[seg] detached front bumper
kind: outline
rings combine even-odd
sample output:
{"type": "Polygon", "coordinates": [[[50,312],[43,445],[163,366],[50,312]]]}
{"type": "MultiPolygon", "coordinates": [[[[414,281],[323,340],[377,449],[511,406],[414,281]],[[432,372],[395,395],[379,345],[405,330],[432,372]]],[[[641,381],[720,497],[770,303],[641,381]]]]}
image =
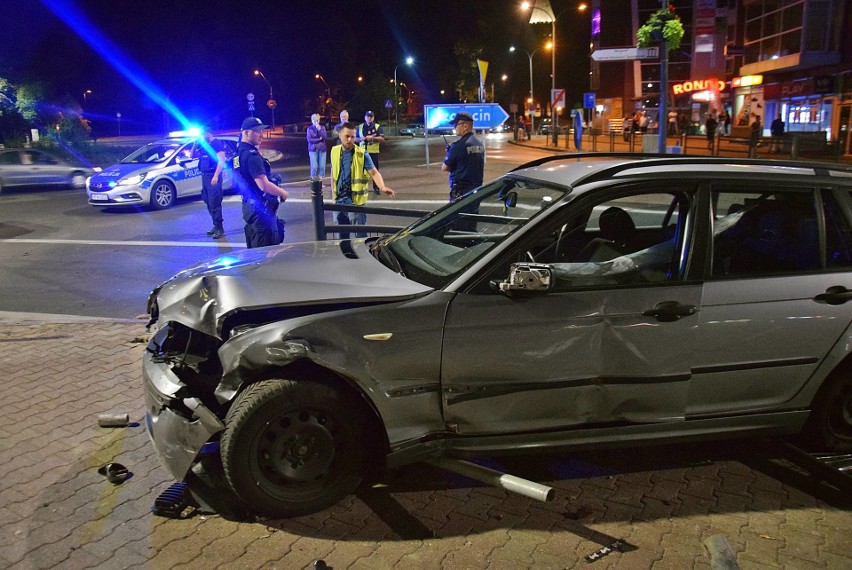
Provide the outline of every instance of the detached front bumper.
{"type": "Polygon", "coordinates": [[[152,353],[146,352],[143,358],[143,372],[144,394],[146,406],[146,427],[160,461],[175,478],[181,480],[185,478],[202,447],[216,434],[223,430],[225,426],[220,419],[196,398],[179,396],[178,393],[186,393],[188,389],[171,370],[166,363],[157,361],[152,353]]]}

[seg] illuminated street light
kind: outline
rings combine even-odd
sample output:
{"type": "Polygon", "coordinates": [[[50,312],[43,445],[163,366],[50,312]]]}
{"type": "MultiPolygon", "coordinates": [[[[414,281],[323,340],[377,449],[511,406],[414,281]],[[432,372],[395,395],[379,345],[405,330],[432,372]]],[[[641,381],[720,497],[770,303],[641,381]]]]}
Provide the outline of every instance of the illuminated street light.
{"type": "MultiPolygon", "coordinates": [[[[533,55],[542,48],[551,48],[552,45],[549,41],[546,45],[538,48],[531,53],[521,50],[528,55],[529,61],[529,72],[530,88],[529,92],[530,96],[528,100],[531,106],[534,100],[533,85],[533,55]]],[[[531,132],[534,131],[534,113],[530,111],[531,128],[531,132]]],[[[517,48],[510,46],[509,51],[514,52],[517,48]]]]}
{"type": "Polygon", "coordinates": [[[271,84],[262,72],[258,69],[254,70],[254,75],[262,77],[267,84],[269,88],[269,101],[272,102],[266,105],[269,106],[271,114],[271,127],[273,132],[275,128],[274,109],[275,103],[271,84]]]}
{"type": "MultiPolygon", "coordinates": [[[[556,22],[559,16],[573,8],[571,7],[565,8],[557,14],[555,14],[549,2],[544,3],[544,8],[532,4],[525,0],[521,5],[522,10],[530,10],[531,13],[529,23],[533,24],[540,23],[551,23],[552,66],[552,93],[556,88],[556,22]],[[536,10],[544,14],[539,18],[534,15],[536,10]]],[[[552,132],[554,145],[556,144],[558,135],[557,124],[557,116],[551,107],[551,118],[553,119],[552,132]]],[[[584,2],[575,7],[578,11],[582,12],[586,10],[587,6],[584,2]]]]}
{"type": "MultiPolygon", "coordinates": [[[[394,88],[394,114],[395,128],[399,129],[398,128],[398,101],[397,88],[398,84],[397,79],[397,72],[398,68],[402,63],[395,65],[394,72],[394,76],[393,80],[394,88]]],[[[405,60],[405,64],[409,66],[413,65],[414,61],[414,57],[408,56],[405,60]]]]}
{"type": "Polygon", "coordinates": [[[87,101],[87,95],[92,94],[92,90],[88,89],[87,90],[83,92],[84,103],[84,107],[86,105],[87,101]]]}
{"type": "MultiPolygon", "coordinates": [[[[315,74],[315,78],[319,80],[323,83],[326,88],[327,94],[325,105],[327,111],[329,111],[331,102],[330,88],[324,78],[320,73],[315,74]]],[[[331,117],[331,113],[329,112],[329,117],[331,117]]]]}

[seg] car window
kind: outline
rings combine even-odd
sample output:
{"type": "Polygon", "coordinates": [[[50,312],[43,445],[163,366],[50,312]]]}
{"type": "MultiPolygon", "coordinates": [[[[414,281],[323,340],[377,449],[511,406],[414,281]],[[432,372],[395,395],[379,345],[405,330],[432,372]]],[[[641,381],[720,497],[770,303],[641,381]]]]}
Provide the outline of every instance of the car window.
{"type": "Polygon", "coordinates": [[[606,200],[580,209],[572,208],[567,209],[558,228],[546,231],[525,253],[529,261],[552,264],[556,279],[554,291],[603,286],[649,284],[682,280],[685,255],[683,246],[690,201],[688,193],[647,192],[606,200]]]}
{"type": "Polygon", "coordinates": [[[721,189],[713,191],[713,238],[712,277],[737,277],[792,273],[820,269],[819,233],[813,191],[770,190],[763,192],[750,192],[733,189],[721,189]]]}
{"type": "Polygon", "coordinates": [[[5,152],[0,154],[0,165],[17,165],[21,164],[19,153],[15,152],[5,152]]]}
{"type": "Polygon", "coordinates": [[[440,209],[398,233],[378,242],[375,253],[380,260],[388,261],[380,252],[386,248],[392,254],[402,273],[411,279],[432,287],[441,287],[485,254],[556,203],[569,192],[569,188],[544,185],[540,183],[510,176],[498,180],[469,193],[460,199],[440,209]]]}
{"type": "Polygon", "coordinates": [[[129,155],[121,161],[123,163],[138,164],[149,163],[159,163],[168,160],[181,147],[181,143],[152,143],[141,148],[129,155]]]}
{"type": "Polygon", "coordinates": [[[33,151],[32,153],[32,160],[33,164],[44,165],[51,165],[58,164],[58,161],[53,157],[45,153],[33,151]]]}
{"type": "Polygon", "coordinates": [[[852,230],[847,219],[842,215],[841,210],[835,198],[830,192],[824,191],[822,195],[823,208],[825,215],[826,239],[826,265],[830,268],[836,267],[841,268],[852,267],[852,230]]]}

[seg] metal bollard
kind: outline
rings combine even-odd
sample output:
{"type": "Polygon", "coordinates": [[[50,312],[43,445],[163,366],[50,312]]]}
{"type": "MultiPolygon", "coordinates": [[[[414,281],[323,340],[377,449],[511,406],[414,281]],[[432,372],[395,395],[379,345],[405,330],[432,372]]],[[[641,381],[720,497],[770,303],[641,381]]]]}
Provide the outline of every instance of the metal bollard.
{"type": "Polygon", "coordinates": [[[324,211],[323,205],[322,180],[316,180],[311,182],[311,194],[312,212],[315,229],[315,239],[319,241],[324,241],[326,237],[324,211]]]}

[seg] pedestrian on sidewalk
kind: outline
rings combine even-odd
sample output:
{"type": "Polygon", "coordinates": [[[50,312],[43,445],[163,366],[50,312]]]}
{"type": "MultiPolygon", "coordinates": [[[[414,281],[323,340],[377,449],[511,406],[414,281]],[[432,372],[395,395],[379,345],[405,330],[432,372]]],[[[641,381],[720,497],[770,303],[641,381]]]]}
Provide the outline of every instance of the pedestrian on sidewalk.
{"type": "MultiPolygon", "coordinates": [[[[380,143],[385,140],[384,133],[382,126],[374,121],[374,111],[366,111],[364,119],[364,123],[358,126],[356,134],[356,142],[362,146],[370,156],[375,167],[379,168],[380,143]]],[[[373,188],[376,195],[380,194],[380,189],[375,180],[373,180],[373,188]]]]}
{"type": "Polygon", "coordinates": [[[340,122],[334,126],[332,133],[332,145],[340,144],[339,132],[341,128],[345,123],[349,122],[349,115],[348,110],[345,109],[339,112],[340,122]]]}
{"type": "Polygon", "coordinates": [[[199,169],[201,173],[202,183],[202,199],[206,206],[211,217],[213,226],[206,234],[214,239],[220,239],[224,237],[223,218],[222,210],[223,192],[221,174],[226,161],[226,156],[224,143],[215,137],[210,130],[205,128],[203,135],[203,141],[198,146],[199,169]]]}
{"type": "Polygon", "coordinates": [[[715,111],[711,111],[707,113],[705,124],[705,132],[707,139],[708,150],[713,154],[716,132],[718,124],[715,114],[715,111]]]}
{"type": "Polygon", "coordinates": [[[532,122],[531,115],[527,115],[525,119],[525,126],[526,140],[531,140],[532,128],[532,122]]]}
{"type": "Polygon", "coordinates": [[[750,126],[749,153],[749,158],[758,158],[758,154],[757,149],[760,145],[760,139],[762,132],[761,117],[756,114],[752,114],[752,122],[750,126]]]}
{"type": "Polygon", "coordinates": [[[778,153],[782,152],[783,138],[785,127],[780,113],[772,122],[770,126],[771,141],[770,144],[769,152],[773,152],[778,153]]]}
{"type": "MultiPolygon", "coordinates": [[[[371,177],[381,191],[393,198],[396,194],[390,187],[386,186],[382,176],[374,164],[369,153],[363,147],[355,144],[357,125],[348,121],[342,125],[339,131],[341,144],[334,146],[331,150],[332,197],[335,203],[342,204],[363,205],[367,203],[369,191],[369,181],[371,177]]],[[[358,212],[351,213],[341,211],[336,214],[337,224],[354,225],[366,225],[366,214],[358,212]]],[[[349,232],[341,232],[341,239],[349,239],[349,232]]],[[[366,233],[358,232],[355,237],[366,237],[366,233]]]]}
{"type": "Polygon", "coordinates": [[[306,134],[310,164],[310,176],[311,182],[321,181],[325,175],[327,154],[326,139],[327,136],[325,127],[320,124],[320,115],[315,113],[311,115],[311,124],[307,129],[306,134]]]}

